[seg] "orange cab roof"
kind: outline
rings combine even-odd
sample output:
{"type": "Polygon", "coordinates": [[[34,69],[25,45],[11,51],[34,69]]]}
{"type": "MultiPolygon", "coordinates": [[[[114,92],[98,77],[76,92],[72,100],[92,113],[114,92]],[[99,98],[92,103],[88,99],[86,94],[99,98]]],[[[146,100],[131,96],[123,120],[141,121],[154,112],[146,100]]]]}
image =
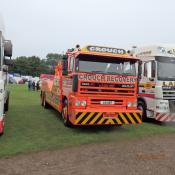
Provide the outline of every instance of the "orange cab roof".
{"type": "Polygon", "coordinates": [[[87,46],[81,49],[80,48],[76,48],[74,51],[70,52],[68,52],[68,56],[69,54],[72,55],[72,54],[76,57],[84,55],[99,56],[115,58],[123,58],[137,60],[139,59],[135,57],[130,55],[131,54],[128,54],[126,50],[117,48],[113,48],[100,46],[94,46],[90,45],[88,46],[87,46]]]}

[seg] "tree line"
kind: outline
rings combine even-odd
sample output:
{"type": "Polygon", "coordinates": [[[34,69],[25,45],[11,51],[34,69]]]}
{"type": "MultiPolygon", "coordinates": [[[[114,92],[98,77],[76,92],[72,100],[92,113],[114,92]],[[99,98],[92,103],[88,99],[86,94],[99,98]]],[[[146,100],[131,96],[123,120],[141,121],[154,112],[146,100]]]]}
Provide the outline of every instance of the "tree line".
{"type": "Polygon", "coordinates": [[[34,56],[27,57],[25,56],[21,56],[14,59],[13,58],[13,63],[10,67],[9,65],[9,73],[18,73],[21,75],[27,75],[34,76],[32,77],[38,76],[43,73],[46,74],[54,74],[55,67],[58,63],[63,57],[63,55],[61,54],[54,53],[51,53],[47,54],[45,59],[41,59],[40,57],[34,56]]]}

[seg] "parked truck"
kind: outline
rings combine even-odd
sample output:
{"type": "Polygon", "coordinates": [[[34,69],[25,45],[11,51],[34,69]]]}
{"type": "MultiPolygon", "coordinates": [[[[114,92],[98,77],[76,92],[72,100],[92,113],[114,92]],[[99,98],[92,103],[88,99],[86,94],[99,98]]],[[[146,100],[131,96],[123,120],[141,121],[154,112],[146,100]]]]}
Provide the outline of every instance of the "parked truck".
{"type": "Polygon", "coordinates": [[[175,122],[175,45],[154,45],[156,46],[135,47],[132,51],[135,56],[140,59],[140,64],[139,75],[140,79],[139,86],[139,91],[138,106],[143,112],[143,120],[146,120],[150,118],[162,122],[168,122],[172,121],[175,122]]]}
{"type": "Polygon", "coordinates": [[[8,111],[9,101],[9,91],[7,90],[8,76],[8,66],[11,62],[11,60],[10,59],[6,59],[6,57],[10,57],[11,59],[12,53],[12,44],[10,40],[5,40],[4,36],[3,31],[4,30],[0,29],[0,134],[2,134],[4,130],[4,122],[5,112],[8,111]]]}
{"type": "Polygon", "coordinates": [[[75,49],[69,49],[61,62],[56,66],[54,80],[48,79],[42,81],[41,92],[41,102],[44,107],[47,108],[51,106],[61,113],[65,126],[76,125],[112,125],[135,124],[141,124],[142,122],[141,116],[142,116],[141,110],[137,110],[137,93],[138,87],[137,74],[136,72],[138,59],[128,54],[126,50],[122,49],[97,46],[88,46],[81,49],[78,44],[75,49]]]}

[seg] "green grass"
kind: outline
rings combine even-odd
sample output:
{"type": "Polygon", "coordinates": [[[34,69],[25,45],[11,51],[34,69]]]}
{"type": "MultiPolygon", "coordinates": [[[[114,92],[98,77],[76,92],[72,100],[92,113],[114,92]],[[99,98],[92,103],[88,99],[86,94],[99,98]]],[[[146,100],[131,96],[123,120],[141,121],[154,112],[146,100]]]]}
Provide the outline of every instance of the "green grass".
{"type": "Polygon", "coordinates": [[[147,123],[140,125],[132,125],[120,127],[111,127],[89,128],[85,127],[77,128],[66,128],[63,124],[58,113],[55,111],[50,109],[48,110],[42,108],[40,104],[39,93],[35,92],[29,92],[26,86],[22,85],[11,85],[10,109],[6,117],[6,124],[5,131],[4,135],[0,139],[0,157],[16,155],[15,154],[32,152],[45,150],[60,149],[68,147],[77,146],[84,144],[100,143],[107,142],[117,142],[130,139],[139,139],[148,136],[152,136],[160,134],[175,133],[175,127],[171,126],[162,126],[154,124],[147,123]]]}

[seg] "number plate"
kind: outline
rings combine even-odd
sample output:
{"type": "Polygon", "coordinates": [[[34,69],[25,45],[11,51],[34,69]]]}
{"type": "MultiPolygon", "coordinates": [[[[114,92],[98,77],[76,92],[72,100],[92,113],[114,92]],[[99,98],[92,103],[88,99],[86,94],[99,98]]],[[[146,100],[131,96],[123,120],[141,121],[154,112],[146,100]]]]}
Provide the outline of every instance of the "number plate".
{"type": "Polygon", "coordinates": [[[114,113],[110,112],[112,113],[108,112],[110,113],[104,113],[103,116],[105,118],[117,118],[118,117],[118,113],[114,113]]]}
{"type": "Polygon", "coordinates": [[[115,101],[100,101],[100,104],[105,105],[114,105],[115,103],[115,101]]]}

